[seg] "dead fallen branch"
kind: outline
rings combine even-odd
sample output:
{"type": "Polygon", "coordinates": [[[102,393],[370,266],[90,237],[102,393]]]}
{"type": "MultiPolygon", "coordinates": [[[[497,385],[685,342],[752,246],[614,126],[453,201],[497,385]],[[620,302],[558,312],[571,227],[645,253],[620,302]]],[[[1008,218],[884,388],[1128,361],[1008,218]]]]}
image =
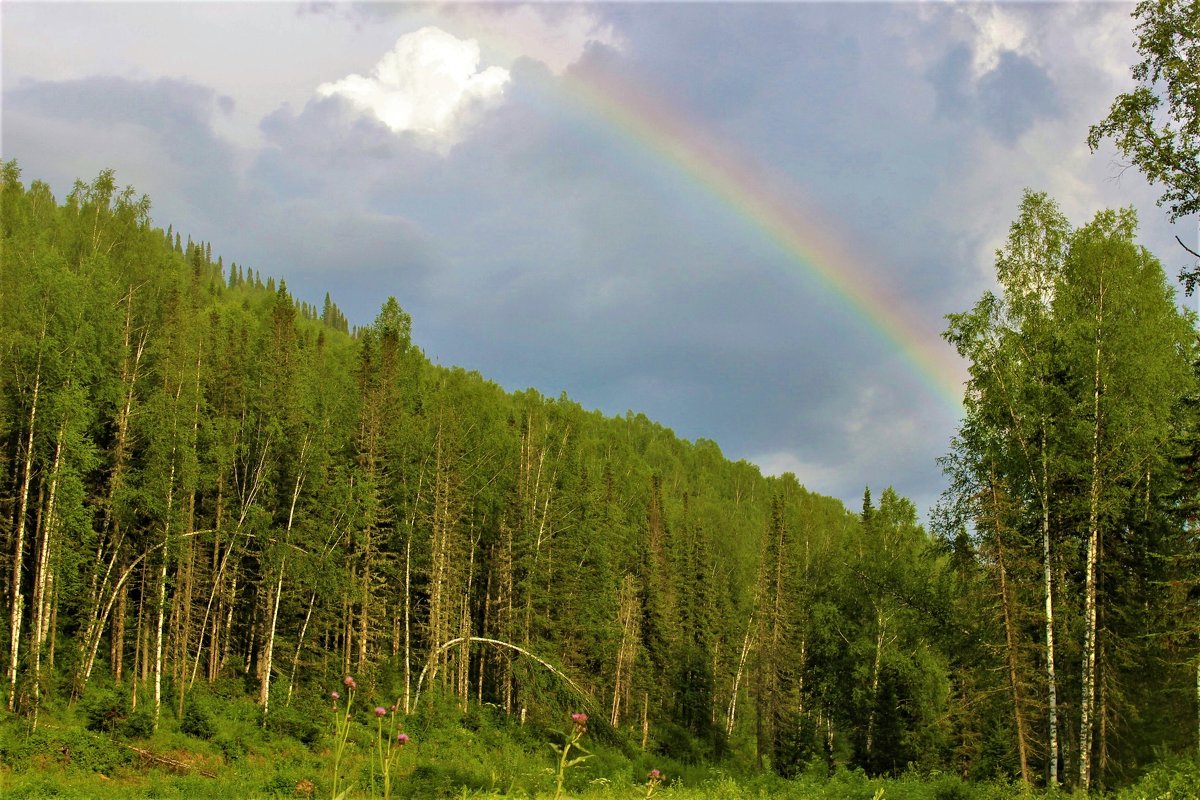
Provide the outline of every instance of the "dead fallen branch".
{"type": "Polygon", "coordinates": [[[179,772],[187,773],[194,772],[209,778],[217,778],[216,774],[193,765],[169,757],[156,754],[144,749],[131,745],[122,743],[122,746],[137,753],[141,758],[158,765],[165,766],[179,772]]]}

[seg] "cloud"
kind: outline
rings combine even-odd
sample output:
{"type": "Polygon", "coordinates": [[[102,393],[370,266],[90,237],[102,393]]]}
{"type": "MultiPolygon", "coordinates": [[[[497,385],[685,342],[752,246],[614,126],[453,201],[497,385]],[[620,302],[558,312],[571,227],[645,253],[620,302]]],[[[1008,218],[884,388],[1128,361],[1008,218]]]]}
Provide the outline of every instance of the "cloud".
{"type": "Polygon", "coordinates": [[[231,100],[214,89],[191,81],[169,78],[134,80],[110,75],[57,81],[27,81],[3,94],[5,151],[19,158],[26,173],[65,188],[76,178],[89,178],[105,168],[115,168],[120,183],[129,183],[154,198],[155,216],[163,225],[187,219],[198,238],[210,235],[199,228],[211,218],[206,210],[227,202],[240,191],[233,147],[216,133],[213,127],[231,100]]]}
{"type": "Polygon", "coordinates": [[[589,47],[599,44],[614,50],[621,50],[626,42],[614,25],[601,19],[592,9],[576,5],[446,4],[439,7],[450,26],[459,23],[466,25],[472,34],[514,57],[530,58],[546,65],[556,75],[562,75],[567,68],[581,59],[589,47]]]}
{"type": "Polygon", "coordinates": [[[979,84],[983,119],[993,133],[1004,142],[1013,143],[1039,119],[1057,116],[1061,108],[1056,88],[1044,70],[1028,58],[1011,51],[1000,54],[996,67],[981,78],[979,84]]]}
{"type": "Polygon", "coordinates": [[[392,49],[376,64],[369,77],[352,74],[338,81],[321,84],[316,91],[322,97],[342,97],[358,109],[369,114],[397,133],[413,133],[418,141],[443,153],[460,141],[474,114],[480,107],[499,99],[510,79],[509,71],[496,65],[479,70],[481,55],[476,40],[462,40],[436,27],[428,26],[399,37],[392,49]]]}
{"type": "Polygon", "coordinates": [[[1035,52],[1025,20],[1016,13],[997,4],[964,4],[959,10],[972,22],[973,36],[972,76],[976,81],[996,69],[1005,55],[1013,53],[1028,56],[1035,52]]]}

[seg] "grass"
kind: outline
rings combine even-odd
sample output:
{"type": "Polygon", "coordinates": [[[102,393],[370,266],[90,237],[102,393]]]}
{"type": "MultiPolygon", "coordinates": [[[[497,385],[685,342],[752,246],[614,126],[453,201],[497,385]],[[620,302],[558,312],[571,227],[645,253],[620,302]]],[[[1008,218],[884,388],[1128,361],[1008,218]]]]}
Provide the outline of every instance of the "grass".
{"type": "MultiPolygon", "coordinates": [[[[96,703],[45,708],[36,731],[29,730],[26,720],[0,711],[0,800],[179,798],[183,800],[254,800],[333,797],[333,765],[337,736],[331,708],[322,701],[284,711],[264,730],[257,707],[247,697],[197,693],[180,719],[165,713],[158,732],[150,732],[130,714],[102,717],[115,724],[96,724],[96,703]]],[[[844,768],[829,776],[822,765],[790,782],[765,774],[742,774],[647,754],[611,736],[589,733],[585,743],[592,756],[561,772],[564,798],[580,800],[633,800],[647,797],[649,772],[659,768],[667,780],[651,794],[660,800],[1004,800],[1067,797],[1064,793],[1031,792],[1011,783],[968,784],[951,775],[909,775],[893,779],[873,779],[844,768]]],[[[411,740],[394,763],[390,796],[407,800],[446,798],[522,798],[550,800],[556,796],[562,745],[573,735],[569,719],[557,729],[518,725],[496,709],[482,706],[463,716],[453,704],[445,702],[401,721],[411,740]]],[[[383,786],[373,748],[378,739],[378,722],[364,707],[346,729],[340,768],[344,800],[383,797],[383,786]]],[[[1183,760],[1161,764],[1132,786],[1108,796],[1114,800],[1180,800],[1200,798],[1200,760],[1183,760]]]]}

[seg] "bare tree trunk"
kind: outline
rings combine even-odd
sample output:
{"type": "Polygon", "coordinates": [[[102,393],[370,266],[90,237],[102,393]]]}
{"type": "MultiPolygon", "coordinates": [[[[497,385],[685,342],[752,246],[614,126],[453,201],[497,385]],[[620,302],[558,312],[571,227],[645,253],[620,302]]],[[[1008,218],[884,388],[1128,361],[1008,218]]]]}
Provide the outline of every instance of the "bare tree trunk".
{"type": "Polygon", "coordinates": [[[642,727],[641,748],[644,752],[648,746],[649,736],[649,730],[648,707],[649,703],[648,692],[643,692],[642,717],[642,727]]]}
{"type": "Polygon", "coordinates": [[[411,556],[413,532],[411,528],[405,544],[405,575],[404,598],[404,708],[406,714],[411,713],[411,580],[411,556]]]}
{"type": "Polygon", "coordinates": [[[143,562],[140,572],[140,580],[137,615],[135,627],[134,661],[131,672],[131,684],[130,688],[131,704],[131,711],[137,709],[139,684],[145,681],[144,622],[144,615],[146,591],[146,566],[143,562]]]}
{"type": "Polygon", "coordinates": [[[459,653],[458,676],[458,692],[463,712],[467,709],[469,697],[469,671],[470,665],[469,648],[471,636],[470,599],[474,580],[475,552],[479,537],[475,537],[471,542],[469,558],[467,581],[462,595],[460,613],[459,635],[463,640],[459,653]]]}
{"type": "Polygon", "coordinates": [[[296,479],[294,484],[284,536],[284,551],[281,557],[270,616],[267,626],[267,634],[262,661],[261,680],[259,697],[264,723],[269,711],[269,697],[275,639],[277,627],[279,610],[284,583],[286,564],[287,549],[290,545],[290,535],[293,527],[296,506],[304,483],[305,458],[309,441],[307,433],[301,445],[298,462],[296,479]]]}
{"type": "Polygon", "coordinates": [[[357,665],[360,672],[364,669],[367,662],[370,615],[370,607],[371,595],[370,591],[372,551],[373,539],[370,525],[364,532],[364,548],[361,590],[361,602],[358,620],[359,626],[357,665]]]}
{"type": "MultiPolygon", "coordinates": [[[[490,633],[489,625],[492,601],[492,588],[493,572],[490,568],[487,572],[484,597],[483,614],[480,631],[486,636],[490,633]]],[[[478,662],[476,702],[482,706],[485,677],[485,668],[486,664],[485,651],[481,650],[478,662]]]]}
{"type": "Polygon", "coordinates": [[[315,603],[316,596],[316,592],[312,592],[306,614],[298,635],[297,644],[289,679],[286,705],[290,706],[299,662],[306,633],[312,614],[315,603]]]}
{"type": "Polygon", "coordinates": [[[1048,728],[1049,743],[1048,761],[1050,786],[1057,786],[1059,782],[1058,772],[1059,750],[1058,737],[1057,682],[1055,663],[1054,616],[1050,530],[1049,488],[1046,425],[1043,420],[1042,431],[1042,486],[1041,495],[1042,517],[1041,521],[1044,593],[1045,601],[1045,631],[1048,728]]]}
{"type": "MultiPolygon", "coordinates": [[[[8,677],[9,686],[8,711],[16,710],[16,690],[23,611],[23,597],[21,591],[24,557],[24,538],[33,468],[36,417],[40,390],[41,353],[39,349],[31,400],[20,496],[11,574],[9,660],[8,677]]],[[[46,331],[46,323],[44,318],[42,329],[43,339],[46,331]]]]}
{"type": "Polygon", "coordinates": [[[731,695],[726,724],[726,735],[731,737],[735,726],[739,686],[742,679],[750,648],[754,621],[754,612],[753,607],[748,618],[747,627],[742,646],[738,665],[731,688],[731,695]]]}
{"type": "MultiPolygon", "coordinates": [[[[194,684],[197,676],[204,633],[211,617],[213,626],[209,642],[210,654],[207,677],[210,682],[216,680],[228,654],[228,640],[221,630],[221,617],[226,617],[225,630],[229,631],[233,610],[233,598],[236,594],[237,575],[235,570],[231,579],[232,585],[229,590],[227,608],[222,609],[225,574],[236,548],[243,526],[262,489],[270,443],[269,439],[264,443],[256,465],[239,492],[240,509],[228,546],[220,557],[215,573],[200,628],[200,636],[189,684],[194,684]]],[[[218,534],[214,544],[214,560],[218,555],[220,544],[221,517],[219,509],[215,527],[218,534]]],[[[224,481],[218,481],[219,490],[224,481]]]]}
{"type": "MultiPolygon", "coordinates": [[[[79,641],[81,661],[72,689],[72,700],[78,699],[82,694],[90,678],[108,615],[101,610],[107,605],[104,597],[109,585],[120,558],[124,535],[119,518],[115,516],[113,507],[118,492],[124,483],[124,475],[129,449],[129,428],[140,363],[147,341],[147,332],[143,330],[136,344],[133,343],[133,328],[132,307],[134,287],[130,286],[126,296],[126,311],[123,336],[123,348],[124,356],[121,368],[121,381],[124,388],[124,398],[118,413],[111,471],[106,498],[102,508],[101,532],[90,582],[87,625],[79,641]]],[[[118,615],[123,639],[124,628],[124,600],[118,615]]],[[[119,674],[120,658],[114,650],[114,676],[119,674]]]]}
{"type": "Polygon", "coordinates": [[[618,607],[618,623],[622,629],[622,637],[617,656],[614,680],[614,690],[609,723],[615,728],[620,726],[622,706],[628,703],[628,699],[633,682],[633,669],[640,637],[639,622],[641,610],[635,576],[626,573],[619,590],[618,607]]]}
{"type": "Polygon", "coordinates": [[[417,512],[422,494],[424,475],[424,463],[418,477],[418,487],[412,502],[408,519],[408,532],[405,543],[404,607],[403,611],[404,641],[404,709],[406,714],[411,712],[412,643],[411,632],[412,611],[411,606],[412,587],[411,572],[412,547],[417,518],[417,512]]]}
{"type": "Polygon", "coordinates": [[[1029,768],[1025,722],[1021,699],[1013,616],[1007,582],[1007,571],[1004,559],[1003,545],[997,532],[997,549],[1003,621],[1005,630],[1006,649],[1018,742],[1018,751],[1021,770],[1022,782],[1027,786],[1031,785],[1031,776],[1029,768]]]}
{"type": "MultiPolygon", "coordinates": [[[[185,540],[184,566],[182,580],[181,599],[176,605],[178,627],[176,635],[175,660],[171,674],[177,683],[178,704],[177,712],[182,719],[187,686],[193,597],[195,564],[195,546],[190,535],[185,540]]],[[[188,534],[195,532],[195,493],[189,497],[189,515],[188,534]]]]}
{"type": "Polygon", "coordinates": [[[154,729],[157,730],[161,712],[164,626],[166,606],[166,583],[171,523],[171,516],[173,509],[175,468],[174,459],[175,451],[173,447],[168,489],[166,516],[163,535],[163,551],[161,559],[158,579],[157,618],[155,641],[154,687],[154,729]]]}
{"type": "Polygon", "coordinates": [[[57,635],[57,625],[59,602],[59,583],[55,578],[55,573],[52,567],[48,578],[51,599],[47,630],[43,635],[43,639],[47,644],[47,669],[53,674],[54,666],[57,635]]]}
{"type": "Polygon", "coordinates": [[[873,740],[881,669],[881,665],[886,629],[886,620],[881,609],[877,605],[876,609],[877,621],[877,632],[874,658],[871,681],[871,707],[868,714],[866,737],[866,751],[869,758],[873,752],[873,740]]]}
{"type": "Polygon", "coordinates": [[[61,423],[56,437],[55,452],[44,510],[41,514],[40,540],[35,546],[36,559],[33,593],[33,609],[31,653],[32,661],[32,683],[33,707],[32,727],[36,728],[37,716],[41,698],[41,657],[48,620],[46,596],[50,568],[49,563],[55,523],[57,491],[61,473],[66,423],[65,418],[61,423]]]}
{"type": "Polygon", "coordinates": [[[1083,652],[1079,760],[1079,788],[1089,792],[1092,778],[1092,732],[1094,724],[1093,711],[1095,699],[1097,628],[1097,578],[1100,540],[1099,513],[1101,481],[1100,469],[1101,417],[1100,401],[1102,390],[1102,374],[1101,370],[1103,305],[1104,290],[1102,286],[1098,302],[1094,373],[1092,456],[1092,476],[1089,494],[1089,527],[1085,587],[1085,606],[1084,610],[1085,634],[1083,652]]]}
{"type": "Polygon", "coordinates": [[[125,622],[128,593],[127,586],[123,581],[117,590],[117,613],[110,641],[110,647],[111,653],[110,658],[115,684],[120,685],[123,679],[123,668],[125,637],[125,622]]]}
{"type": "MultiPolygon", "coordinates": [[[[117,683],[121,682],[124,642],[126,605],[128,590],[127,582],[134,570],[148,555],[160,546],[155,545],[140,556],[125,568],[109,595],[109,599],[103,608],[99,610],[98,627],[102,630],[115,604],[117,604],[116,628],[113,635],[112,651],[114,677],[117,683]]],[[[83,680],[85,684],[90,677],[98,647],[99,639],[93,642],[83,674],[83,680]]],[[[137,640],[140,646],[141,632],[140,624],[142,609],[139,601],[139,621],[137,640]]],[[[143,571],[143,584],[141,598],[144,598],[144,568],[143,571]]],[[[137,669],[136,650],[135,652],[135,674],[137,669]]]]}
{"type": "MultiPolygon", "coordinates": [[[[349,676],[351,667],[352,633],[353,629],[352,604],[348,589],[343,594],[343,612],[342,649],[343,673],[349,676]]],[[[351,585],[356,581],[355,569],[351,568],[351,585]]]]}

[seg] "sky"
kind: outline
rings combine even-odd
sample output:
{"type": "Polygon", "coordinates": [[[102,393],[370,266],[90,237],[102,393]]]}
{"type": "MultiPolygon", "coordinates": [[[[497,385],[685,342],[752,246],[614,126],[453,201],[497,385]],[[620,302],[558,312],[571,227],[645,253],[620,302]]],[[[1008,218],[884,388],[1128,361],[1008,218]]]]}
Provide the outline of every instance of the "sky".
{"type": "Polygon", "coordinates": [[[1084,139],[1118,93],[1129,89],[1135,54],[1130,5],[1111,3],[615,3],[611,4],[85,3],[3,3],[0,154],[61,195],[107,168],[152,200],[154,222],[211,243],[214,254],[286,281],[292,294],[319,306],[327,290],[355,325],[369,324],[390,294],[412,315],[414,340],[434,362],[474,369],[511,391],[528,387],[615,415],[641,412],[688,439],[711,439],[732,459],[750,460],[771,475],[792,471],[807,488],[859,506],[864,488],[895,487],[925,514],[948,484],[937,463],[958,426],[965,365],[941,338],[946,314],[964,311],[995,284],[993,264],[1026,187],[1050,193],[1075,225],[1106,207],[1134,206],[1141,217],[1141,238],[1174,277],[1188,261],[1172,237],[1194,235],[1194,219],[1169,224],[1158,194],[1107,145],[1091,154],[1084,139]]]}

